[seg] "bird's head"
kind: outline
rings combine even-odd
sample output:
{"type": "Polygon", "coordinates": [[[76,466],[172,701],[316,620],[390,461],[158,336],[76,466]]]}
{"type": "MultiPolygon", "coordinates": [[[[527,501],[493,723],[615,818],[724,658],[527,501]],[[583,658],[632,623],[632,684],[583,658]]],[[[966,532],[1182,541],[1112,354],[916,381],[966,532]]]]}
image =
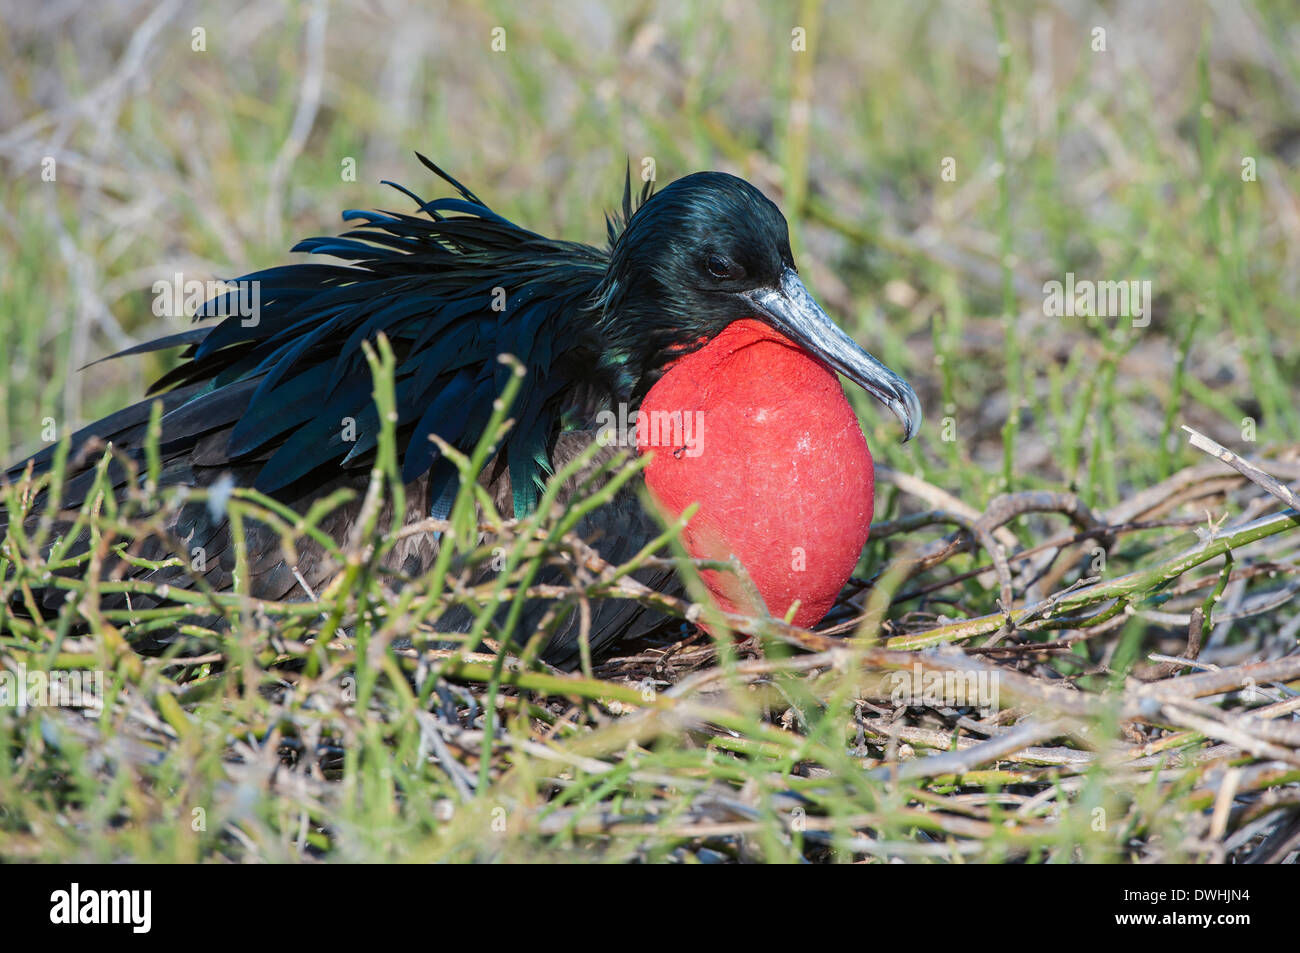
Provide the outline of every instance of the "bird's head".
{"type": "Polygon", "coordinates": [[[905,441],[919,429],[923,413],[917,396],[904,380],[856,344],[820,307],[800,279],[793,260],[786,220],[776,205],[745,180],[721,172],[702,172],[682,177],[651,197],[632,217],[612,249],[609,267],[599,292],[605,336],[623,353],[643,395],[668,363],[713,338],[735,320],[757,318],[876,397],[894,413],[903,425],[905,441]]]}

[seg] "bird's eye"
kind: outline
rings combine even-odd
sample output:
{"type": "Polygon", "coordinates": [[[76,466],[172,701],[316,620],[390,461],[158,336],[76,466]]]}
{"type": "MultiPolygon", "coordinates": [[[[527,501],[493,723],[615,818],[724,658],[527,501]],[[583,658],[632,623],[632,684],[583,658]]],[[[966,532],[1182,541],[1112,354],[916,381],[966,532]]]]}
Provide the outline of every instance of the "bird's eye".
{"type": "Polygon", "coordinates": [[[715,254],[709,254],[706,261],[707,270],[716,279],[728,279],[739,277],[741,270],[738,266],[723,255],[715,254]]]}

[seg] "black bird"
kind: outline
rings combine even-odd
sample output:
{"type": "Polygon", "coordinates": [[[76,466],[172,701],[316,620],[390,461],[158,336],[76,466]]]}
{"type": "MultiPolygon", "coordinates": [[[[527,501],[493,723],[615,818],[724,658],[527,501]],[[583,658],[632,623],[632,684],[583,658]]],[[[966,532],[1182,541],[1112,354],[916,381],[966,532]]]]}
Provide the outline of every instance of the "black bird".
{"type": "MultiPolygon", "coordinates": [[[[458,195],[427,201],[390,182],[417,205],[418,214],[347,210],[343,219],[360,224],[340,236],[306,239],[293,248],[345,263],[298,262],[249,274],[198,310],[200,326],[122,351],[114,357],[183,346],[182,362],[151,385],[148,398],[75,433],[62,505],[80,506],[94,483],[95,458],[78,459],[77,449],[94,437],[143,462],[145,433],[153,400],[162,399],[162,484],[208,487],[221,477],[268,493],[299,511],[340,486],[364,488],[376,448],[379,424],[362,343],[386,334],[396,354],[395,386],[402,479],[407,483],[407,521],[446,515],[458,488],[457,471],[428,435],[468,452],[480,439],[510,370],[497,355],[515,354],[527,371],[511,415],[515,422],[480,479],[502,512],[521,516],[533,510],[548,477],[597,439],[598,422],[639,418],[638,447],[659,450],[645,473],[652,495],[672,515],[700,503],[683,540],[696,557],[740,559],[754,585],[722,572],[705,575],[723,609],[783,615],[798,600],[795,622],[812,625],[825,613],[861,554],[872,510],[872,462],[859,426],[835,377],[836,370],[868,390],[898,415],[909,438],[921,424],[920,404],[908,385],[856,345],[816,304],[797,276],[781,211],[752,185],[726,173],[700,171],[655,192],[647,183],[634,208],[629,176],[619,216],[606,219],[609,249],[543,237],[507,221],[430,160],[418,158],[458,195]],[[690,422],[700,421],[698,446],[691,446],[690,422]]],[[[269,527],[249,525],[250,592],[264,599],[305,598],[339,571],[322,550],[306,543],[291,567],[269,527]]],[[[623,562],[662,529],[627,488],[577,527],[611,563],[623,562]]],[[[204,551],[203,578],[217,590],[231,586],[234,561],[228,523],[219,511],[191,502],[169,528],[186,552],[204,551]]],[[[595,608],[588,635],[594,652],[657,621],[637,604],[613,599],[595,608]]],[[[437,536],[417,533],[391,552],[388,568],[414,575],[433,565],[437,536]]],[[[579,626],[572,620],[552,637],[543,657],[563,667],[576,663],[579,626]]],[[[126,575],[185,587],[194,568],[131,568],[126,575]]],[[[339,509],[321,528],[342,540],[358,516],[359,501],[339,509]]],[[[50,468],[54,451],[48,447],[29,460],[38,473],[50,468]]],[[[660,588],[675,584],[665,573],[648,573],[643,581],[660,588]]],[[[110,476],[120,490],[128,473],[115,463],[110,476]]],[[[52,606],[63,593],[48,589],[42,597],[52,606]]],[[[16,480],[29,461],[7,471],[16,480]]]]}

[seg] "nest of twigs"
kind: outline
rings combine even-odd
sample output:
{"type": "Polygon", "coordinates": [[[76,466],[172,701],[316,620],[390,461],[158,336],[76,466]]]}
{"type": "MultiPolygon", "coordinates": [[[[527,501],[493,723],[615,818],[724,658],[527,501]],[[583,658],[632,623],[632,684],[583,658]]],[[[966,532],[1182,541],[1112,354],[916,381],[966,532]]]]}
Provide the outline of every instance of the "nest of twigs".
{"type": "MultiPolygon", "coordinates": [[[[415,757],[420,788],[393,796],[401,813],[415,796],[438,806],[416,823],[432,856],[477,859],[545,854],[559,842],[609,856],[717,860],[791,855],[811,859],[1018,859],[1287,861],[1300,851],[1300,675],[1296,617],[1279,626],[1278,612],[1297,592],[1294,498],[1280,480],[1300,479],[1300,459],[1293,449],[1250,464],[1195,434],[1216,455],[1099,514],[1065,493],[1027,492],[998,496],[981,514],[917,478],[880,468],[878,476],[924,507],[873,528],[890,555],[869,578],[854,579],[821,629],[810,632],[770,619],[712,618],[717,639],[693,625],[709,608],[647,589],[571,534],[555,535],[544,518],[483,526],[524,549],[518,572],[489,591],[468,585],[474,563],[493,543],[480,541],[428,606],[481,605],[486,615],[516,595],[544,596],[572,609],[586,599],[633,598],[673,614],[672,624],[575,674],[555,671],[487,624],[465,645],[406,608],[428,595],[430,583],[372,572],[383,544],[359,549],[351,582],[306,605],[267,604],[236,594],[211,598],[204,611],[225,613],[224,624],[173,622],[189,637],[161,659],[134,655],[130,614],[104,617],[70,598],[67,623],[7,616],[6,661],[37,665],[42,645],[55,644],[57,667],[107,665],[121,677],[109,711],[114,730],[72,712],[44,713],[45,723],[92,747],[95,770],[154,776],[199,733],[225,750],[212,796],[216,813],[252,781],[298,811],[297,849],[311,856],[352,856],[341,791],[375,757],[415,757]],[[561,560],[575,568],[570,587],[515,588],[532,560],[561,560]],[[926,528],[945,523],[956,530],[925,542],[926,528]]],[[[24,587],[45,573],[38,556],[10,538],[4,604],[21,604],[24,587]]],[[[259,838],[231,819],[211,848],[232,858],[265,853],[259,838]]],[[[125,544],[132,518],[144,533],[159,523],[125,506],[104,529],[100,553],[125,544]]]]}

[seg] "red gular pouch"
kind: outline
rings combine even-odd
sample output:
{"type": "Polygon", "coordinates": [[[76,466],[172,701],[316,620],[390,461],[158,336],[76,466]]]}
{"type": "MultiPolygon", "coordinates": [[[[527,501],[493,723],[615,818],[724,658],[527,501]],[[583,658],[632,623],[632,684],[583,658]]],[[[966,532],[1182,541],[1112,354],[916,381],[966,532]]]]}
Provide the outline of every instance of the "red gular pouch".
{"type": "Polygon", "coordinates": [[[644,473],[651,494],[667,513],[678,516],[693,502],[700,506],[680,537],[694,558],[725,561],[735,556],[751,577],[752,588],[732,572],[702,571],[702,576],[721,610],[748,615],[762,614],[753,594],[755,588],[770,614],[780,619],[798,599],[793,624],[806,627],[817,623],[831,608],[856,565],[868,537],[873,510],[874,468],[864,435],[834,371],[763,322],[749,319],[735,321],[701,348],[674,361],[645,396],[637,423],[638,451],[655,453],[644,473]]]}

